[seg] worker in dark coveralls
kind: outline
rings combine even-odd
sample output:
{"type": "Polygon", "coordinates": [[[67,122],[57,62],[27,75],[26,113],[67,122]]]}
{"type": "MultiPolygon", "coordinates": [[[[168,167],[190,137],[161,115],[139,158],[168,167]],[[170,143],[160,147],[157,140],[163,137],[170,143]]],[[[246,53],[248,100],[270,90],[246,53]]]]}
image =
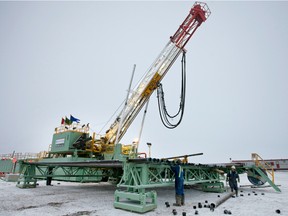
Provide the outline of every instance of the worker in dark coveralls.
{"type": "Polygon", "coordinates": [[[181,164],[181,160],[178,160],[176,165],[175,166],[171,166],[171,168],[175,175],[175,188],[176,196],[175,194],[176,201],[177,202],[172,205],[176,206],[180,206],[185,205],[184,188],[184,173],[183,169],[180,164],[181,164]]]}
{"type": "Polygon", "coordinates": [[[232,166],[230,171],[227,174],[226,182],[227,180],[229,183],[230,189],[231,187],[231,191],[232,193],[235,189],[236,195],[237,197],[238,195],[238,186],[237,181],[240,182],[240,179],[235,167],[236,166],[232,166]]]}

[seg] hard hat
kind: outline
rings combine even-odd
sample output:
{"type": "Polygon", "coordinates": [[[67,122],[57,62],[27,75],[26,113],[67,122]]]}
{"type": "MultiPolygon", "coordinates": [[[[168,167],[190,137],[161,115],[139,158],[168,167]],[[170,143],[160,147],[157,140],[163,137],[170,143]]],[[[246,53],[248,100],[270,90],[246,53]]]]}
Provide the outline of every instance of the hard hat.
{"type": "Polygon", "coordinates": [[[234,165],[230,168],[232,169],[236,169],[234,165]]]}

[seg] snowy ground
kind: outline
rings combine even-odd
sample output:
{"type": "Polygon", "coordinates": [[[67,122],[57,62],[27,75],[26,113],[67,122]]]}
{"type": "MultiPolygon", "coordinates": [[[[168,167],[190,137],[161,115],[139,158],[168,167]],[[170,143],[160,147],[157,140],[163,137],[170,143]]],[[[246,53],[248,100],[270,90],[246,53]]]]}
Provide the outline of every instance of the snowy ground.
{"type": "MultiPolygon", "coordinates": [[[[15,186],[15,183],[2,181],[0,179],[0,216],[29,216],[33,215],[50,216],[77,216],[81,215],[98,216],[110,216],[119,215],[123,216],[140,215],[140,214],[113,208],[114,194],[116,187],[107,183],[84,183],[86,184],[52,181],[53,186],[46,186],[44,181],[39,181],[39,187],[32,189],[20,189],[15,186]]],[[[184,212],[188,215],[195,215],[196,209],[200,215],[214,215],[212,216],[224,215],[224,210],[230,210],[232,215],[241,216],[263,216],[278,215],[275,210],[279,209],[281,211],[280,215],[288,215],[288,172],[275,172],[275,183],[281,186],[281,193],[276,192],[270,187],[258,189],[253,189],[249,187],[241,187],[243,196],[231,198],[216,208],[214,213],[207,208],[202,208],[192,209],[200,202],[204,205],[206,200],[209,204],[219,199],[218,194],[222,197],[226,194],[207,193],[192,189],[186,189],[186,205],[182,207],[173,207],[174,197],[174,187],[164,188],[156,188],[158,199],[158,207],[153,211],[144,214],[145,216],[158,215],[173,215],[171,210],[176,209],[179,216],[184,212]],[[169,202],[171,205],[168,209],[164,202],[169,202]]],[[[241,174],[241,185],[245,185],[250,184],[245,174],[241,174]]]]}

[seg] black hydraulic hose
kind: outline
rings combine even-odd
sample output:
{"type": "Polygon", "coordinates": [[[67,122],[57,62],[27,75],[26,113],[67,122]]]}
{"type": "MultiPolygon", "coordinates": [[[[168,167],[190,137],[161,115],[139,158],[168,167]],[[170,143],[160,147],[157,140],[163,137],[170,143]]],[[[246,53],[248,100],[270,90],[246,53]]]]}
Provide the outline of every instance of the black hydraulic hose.
{"type": "Polygon", "coordinates": [[[165,127],[172,129],[176,128],[181,122],[183,118],[184,113],[186,88],[186,57],[185,52],[183,52],[182,61],[181,59],[182,71],[181,91],[181,95],[179,108],[176,114],[172,115],[169,114],[166,108],[166,107],[163,88],[161,83],[158,84],[157,92],[158,104],[159,112],[161,120],[165,127]],[[178,122],[174,123],[174,124],[170,121],[180,115],[178,122]]]}

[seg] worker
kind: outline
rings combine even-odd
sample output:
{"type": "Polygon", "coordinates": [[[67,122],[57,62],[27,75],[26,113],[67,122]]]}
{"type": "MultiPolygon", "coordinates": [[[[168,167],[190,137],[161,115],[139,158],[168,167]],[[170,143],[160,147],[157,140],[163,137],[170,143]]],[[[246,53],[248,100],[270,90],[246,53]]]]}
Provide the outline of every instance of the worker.
{"type": "Polygon", "coordinates": [[[185,205],[184,187],[184,173],[183,169],[180,164],[181,164],[181,160],[180,159],[176,162],[177,164],[173,166],[171,166],[172,171],[174,172],[175,178],[175,189],[176,195],[175,193],[176,203],[172,204],[175,206],[181,206],[185,205]]]}
{"type": "Polygon", "coordinates": [[[227,174],[227,176],[226,181],[229,182],[229,185],[231,189],[231,191],[232,193],[235,189],[236,195],[237,197],[238,195],[238,186],[237,181],[240,182],[240,179],[235,167],[236,166],[232,166],[230,171],[227,174]]]}

